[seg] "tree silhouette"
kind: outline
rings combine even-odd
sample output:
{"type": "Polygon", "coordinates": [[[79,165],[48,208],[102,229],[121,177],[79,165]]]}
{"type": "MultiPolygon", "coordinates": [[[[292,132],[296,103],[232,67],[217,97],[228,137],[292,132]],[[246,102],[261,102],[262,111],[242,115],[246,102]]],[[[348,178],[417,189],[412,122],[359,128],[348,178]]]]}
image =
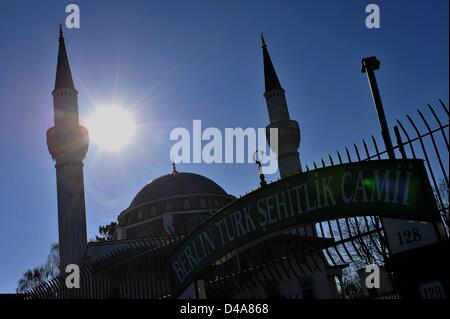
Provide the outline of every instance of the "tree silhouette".
{"type": "Polygon", "coordinates": [[[117,229],[117,224],[116,222],[112,222],[109,224],[104,226],[100,226],[99,229],[99,235],[101,236],[96,236],[96,241],[100,242],[103,241],[109,241],[113,239],[113,237],[116,227],[117,229]]]}
{"type": "Polygon", "coordinates": [[[18,281],[17,293],[24,293],[41,284],[51,280],[55,278],[59,273],[59,244],[57,243],[52,244],[45,264],[37,266],[27,270],[18,281]]]}

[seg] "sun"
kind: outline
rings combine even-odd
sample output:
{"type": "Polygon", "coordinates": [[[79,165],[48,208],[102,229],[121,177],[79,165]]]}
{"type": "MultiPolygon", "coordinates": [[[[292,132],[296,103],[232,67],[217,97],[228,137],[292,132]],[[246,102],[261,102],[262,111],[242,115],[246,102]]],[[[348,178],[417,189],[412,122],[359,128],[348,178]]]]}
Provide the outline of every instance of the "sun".
{"type": "Polygon", "coordinates": [[[131,112],[122,108],[113,106],[115,107],[98,107],[85,123],[89,131],[90,140],[101,148],[110,151],[117,151],[132,141],[136,130],[136,125],[133,116],[131,112]]]}

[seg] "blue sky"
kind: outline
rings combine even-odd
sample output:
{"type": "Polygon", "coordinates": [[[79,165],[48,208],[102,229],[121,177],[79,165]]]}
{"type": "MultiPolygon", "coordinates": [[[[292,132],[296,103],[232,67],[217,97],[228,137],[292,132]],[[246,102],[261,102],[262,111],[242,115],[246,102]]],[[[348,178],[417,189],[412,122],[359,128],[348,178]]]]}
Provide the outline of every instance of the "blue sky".
{"type": "MultiPolygon", "coordinates": [[[[366,77],[360,71],[361,58],[375,54],[382,63],[377,75],[389,125],[428,103],[437,104],[438,97],[448,102],[448,0],[417,1],[260,1],[72,1],[81,8],[81,29],[65,30],[67,48],[76,87],[79,92],[79,106],[81,122],[98,106],[116,104],[132,110],[138,120],[139,130],[135,142],[116,154],[103,152],[91,144],[85,164],[85,180],[88,238],[93,238],[101,225],[114,221],[119,213],[128,206],[134,195],[149,181],[171,171],[169,151],[173,143],[169,139],[170,131],[177,126],[191,128],[193,119],[201,119],[204,127],[265,127],[269,121],[264,100],[262,58],[258,33],[264,32],[270,53],[282,85],[285,89],[291,117],[298,121],[302,132],[300,153],[303,164],[308,164],[324,155],[380,132],[366,77]],[[365,6],[373,2],[381,8],[381,29],[365,28],[365,6]]],[[[2,42],[0,53],[0,199],[2,206],[0,217],[0,292],[15,291],[17,281],[26,269],[45,262],[51,243],[57,242],[57,219],[55,170],[46,145],[45,131],[53,125],[52,92],[56,68],[58,24],[65,21],[65,1],[40,1],[0,0],[0,38],[2,42]]],[[[214,180],[228,192],[238,196],[257,186],[259,180],[255,164],[181,164],[177,169],[200,173],[214,180]]]]}

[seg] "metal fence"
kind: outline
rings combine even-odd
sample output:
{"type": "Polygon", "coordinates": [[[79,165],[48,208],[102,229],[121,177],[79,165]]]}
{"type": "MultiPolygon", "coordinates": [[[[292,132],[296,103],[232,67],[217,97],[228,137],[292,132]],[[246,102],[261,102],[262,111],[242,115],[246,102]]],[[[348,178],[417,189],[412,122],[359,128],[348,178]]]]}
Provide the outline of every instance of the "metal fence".
{"type": "MultiPolygon", "coordinates": [[[[296,294],[281,295],[271,291],[270,283],[293,279],[306,281],[313,272],[329,265],[341,269],[346,268],[355,270],[370,263],[383,264],[388,255],[380,220],[377,216],[367,216],[330,220],[292,230],[285,234],[305,238],[312,233],[318,236],[320,250],[312,250],[306,247],[295,253],[285,256],[273,256],[270,240],[287,240],[286,237],[273,238],[259,243],[258,251],[268,256],[264,263],[244,266],[231,262],[225,262],[206,277],[205,286],[209,298],[227,297],[232,293],[236,296],[244,296],[259,287],[265,288],[266,294],[253,297],[269,297],[294,298],[305,297],[305,291],[302,295],[296,294]]],[[[172,292],[169,259],[172,249],[183,238],[174,238],[152,246],[145,239],[136,241],[135,246],[116,251],[82,268],[80,289],[66,289],[64,276],[32,289],[26,296],[31,298],[169,298],[172,292]]],[[[449,203],[448,199],[449,181],[449,108],[439,99],[439,105],[436,109],[429,104],[426,111],[417,110],[415,117],[406,115],[406,120],[397,120],[394,127],[395,141],[393,148],[397,158],[419,158],[424,160],[428,175],[434,190],[446,234],[449,235],[449,203]]],[[[363,140],[325,157],[305,168],[309,170],[351,162],[384,159],[388,157],[386,149],[378,143],[373,135],[369,141],[363,140]]],[[[342,282],[338,282],[339,289],[345,298],[346,288],[342,282]]],[[[307,281],[303,286],[308,287],[307,281]]]]}
{"type": "Polygon", "coordinates": [[[171,250],[175,243],[181,238],[144,238],[135,240],[127,246],[112,251],[99,258],[80,267],[80,284],[78,289],[68,289],[66,285],[66,276],[60,275],[53,280],[34,288],[25,294],[26,298],[51,299],[99,299],[118,298],[135,299],[166,298],[171,292],[170,268],[167,266],[171,250]]]}
{"type": "MultiPolygon", "coordinates": [[[[449,111],[447,106],[439,99],[439,112],[432,106],[428,104],[428,114],[420,110],[416,110],[418,120],[414,121],[412,116],[406,114],[406,121],[397,120],[394,129],[396,143],[393,147],[397,158],[419,158],[424,160],[426,169],[433,188],[444,228],[448,237],[449,231],[449,203],[448,199],[449,181],[448,165],[449,161],[449,111]]],[[[326,255],[332,264],[355,262],[377,262],[388,256],[379,218],[375,217],[368,217],[347,218],[319,223],[316,227],[319,235],[335,239],[335,247],[326,250],[326,255]]],[[[372,135],[369,142],[363,139],[359,145],[355,143],[350,147],[345,147],[344,151],[337,151],[333,154],[329,154],[318,162],[312,162],[313,169],[345,163],[384,159],[388,158],[387,150],[377,142],[376,138],[372,135]]],[[[307,165],[306,170],[310,169],[307,165]]]]}
{"type": "MultiPolygon", "coordinates": [[[[217,279],[207,282],[207,286],[211,287],[211,293],[218,297],[222,297],[227,285],[231,284],[237,290],[249,290],[257,285],[261,286],[268,282],[295,278],[299,279],[306,278],[314,271],[323,268],[324,264],[340,267],[347,267],[353,274],[358,269],[368,264],[374,263],[383,265],[389,254],[383,232],[381,221],[377,216],[366,216],[331,220],[317,223],[314,230],[319,237],[332,239],[334,243],[315,256],[319,259],[327,259],[308,265],[302,256],[311,252],[303,251],[293,255],[269,261],[264,264],[230,273],[225,273],[217,279]]],[[[418,110],[414,120],[412,116],[406,114],[406,120],[396,120],[396,124],[393,128],[395,136],[394,151],[397,158],[416,158],[423,159],[433,189],[440,213],[443,226],[448,238],[449,232],[449,202],[448,198],[449,190],[449,109],[440,99],[438,108],[427,105],[427,112],[418,110]]],[[[354,143],[351,147],[347,147],[342,151],[337,151],[305,167],[305,171],[352,162],[388,159],[388,153],[383,144],[379,144],[373,134],[368,142],[363,139],[360,144],[354,143]]],[[[297,296],[279,296],[286,298],[297,296]]],[[[344,298],[346,293],[342,291],[344,298]]]]}

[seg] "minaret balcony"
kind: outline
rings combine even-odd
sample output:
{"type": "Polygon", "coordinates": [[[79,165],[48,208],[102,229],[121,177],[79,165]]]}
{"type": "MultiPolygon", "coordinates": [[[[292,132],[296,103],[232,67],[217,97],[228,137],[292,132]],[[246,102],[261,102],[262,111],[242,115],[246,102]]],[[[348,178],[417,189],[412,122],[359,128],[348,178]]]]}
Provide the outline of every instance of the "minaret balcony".
{"type": "Polygon", "coordinates": [[[270,128],[274,128],[278,129],[278,146],[290,145],[295,146],[298,148],[300,143],[300,129],[297,121],[291,120],[284,120],[269,124],[266,128],[266,138],[269,145],[270,145],[270,128]]]}
{"type": "Polygon", "coordinates": [[[89,137],[88,130],[82,126],[78,125],[70,127],[55,126],[47,130],[47,146],[52,157],[57,163],[81,162],[85,157],[88,149],[89,141],[89,137]]]}

